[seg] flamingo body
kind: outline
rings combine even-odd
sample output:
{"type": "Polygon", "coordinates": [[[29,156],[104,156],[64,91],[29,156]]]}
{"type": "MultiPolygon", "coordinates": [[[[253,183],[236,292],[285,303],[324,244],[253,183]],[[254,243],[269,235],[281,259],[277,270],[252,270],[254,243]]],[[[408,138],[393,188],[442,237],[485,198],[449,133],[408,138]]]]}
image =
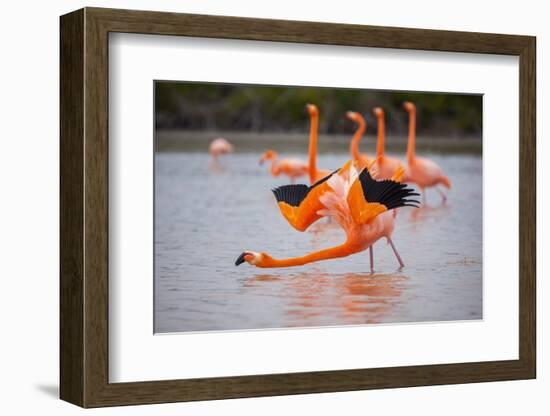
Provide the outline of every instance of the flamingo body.
{"type": "Polygon", "coordinates": [[[269,150],[264,153],[260,159],[260,164],[263,164],[267,160],[271,160],[270,172],[272,176],[276,177],[282,174],[288,176],[293,181],[297,178],[308,173],[308,165],[304,161],[294,158],[290,158],[278,159],[278,154],[271,150],[269,150]]]}
{"type": "Polygon", "coordinates": [[[433,187],[441,184],[447,188],[451,187],[450,181],[444,174],[442,169],[436,163],[429,159],[420,157],[415,157],[409,164],[409,181],[416,183],[421,188],[433,187]]]}
{"type": "Polygon", "coordinates": [[[370,224],[361,224],[363,225],[354,224],[347,232],[348,240],[357,251],[353,250],[350,254],[363,251],[370,247],[376,242],[382,238],[390,239],[393,233],[395,226],[395,217],[391,211],[385,211],[377,216],[370,224]]]}
{"type": "Polygon", "coordinates": [[[398,158],[382,155],[377,157],[373,167],[377,173],[377,179],[389,179],[401,168],[405,169],[404,170],[402,181],[407,183],[408,179],[408,172],[402,162],[398,158]]]}
{"type": "Polygon", "coordinates": [[[233,148],[232,144],[225,139],[220,137],[215,139],[210,143],[209,147],[209,151],[213,159],[217,159],[220,155],[227,154],[233,152],[233,148]]]}
{"type": "MultiPolygon", "coordinates": [[[[417,184],[421,188],[424,204],[426,201],[426,197],[425,188],[430,187],[434,187],[441,184],[449,190],[451,187],[451,182],[440,167],[434,162],[426,158],[417,157],[415,150],[416,126],[416,106],[410,102],[404,102],[404,108],[409,114],[409,133],[407,149],[408,176],[407,181],[417,184]]],[[[444,203],[447,197],[444,193],[435,187],[441,195],[444,203]]]]}
{"type": "Polygon", "coordinates": [[[279,168],[280,172],[292,178],[294,178],[305,175],[308,171],[308,167],[306,163],[301,160],[293,158],[288,158],[280,160],[279,164],[279,168]]]}

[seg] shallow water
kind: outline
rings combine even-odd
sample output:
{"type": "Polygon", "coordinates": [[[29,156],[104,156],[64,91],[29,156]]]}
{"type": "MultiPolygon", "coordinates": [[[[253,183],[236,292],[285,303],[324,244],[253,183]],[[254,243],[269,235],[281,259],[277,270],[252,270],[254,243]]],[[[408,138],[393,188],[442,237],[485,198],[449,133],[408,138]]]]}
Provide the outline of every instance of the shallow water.
{"type": "MultiPolygon", "coordinates": [[[[234,261],[243,250],[265,251],[276,257],[293,257],[344,242],[344,234],[336,224],[320,220],[304,233],[295,232],[280,214],[270,189],[289,182],[283,178],[271,178],[265,166],[258,166],[259,153],[236,153],[223,158],[219,164],[212,164],[208,153],[157,153],[155,163],[155,332],[177,332],[343,325],[482,319],[482,157],[471,155],[425,155],[440,164],[452,181],[453,187],[444,206],[437,191],[428,190],[428,207],[399,209],[393,240],[405,263],[401,271],[390,247],[382,240],[374,245],[375,273],[370,273],[368,251],[348,257],[288,269],[260,269],[244,264],[235,268],[234,261]]],[[[318,164],[320,168],[336,169],[347,160],[347,154],[320,154],[318,164]]],[[[294,153],[281,156],[304,157],[294,153]]]]}

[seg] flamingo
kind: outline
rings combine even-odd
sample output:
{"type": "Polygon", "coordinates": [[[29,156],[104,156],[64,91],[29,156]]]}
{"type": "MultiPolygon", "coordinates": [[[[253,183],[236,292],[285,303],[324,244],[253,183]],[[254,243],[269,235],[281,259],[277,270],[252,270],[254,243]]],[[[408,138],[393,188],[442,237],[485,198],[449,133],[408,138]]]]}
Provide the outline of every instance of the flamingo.
{"type": "Polygon", "coordinates": [[[308,173],[308,165],[304,162],[298,159],[288,158],[278,160],[278,154],[272,150],[267,150],[261,157],[259,162],[261,166],[266,160],[271,160],[270,174],[275,177],[280,175],[281,173],[287,175],[293,184],[295,179],[308,173]]]}
{"type": "Polygon", "coordinates": [[[310,117],[310,127],[309,150],[308,171],[311,185],[329,175],[331,171],[317,168],[317,150],[318,128],[319,112],[317,107],[313,104],[307,104],[306,109],[310,117]]]}
{"type": "Polygon", "coordinates": [[[303,184],[282,186],[273,190],[281,212],[290,225],[299,231],[304,231],[314,222],[324,216],[330,216],[343,228],[347,237],[343,244],[307,254],[303,256],[283,259],[276,259],[264,252],[245,251],[236,259],[235,266],[246,262],[259,268],[270,268],[299,266],[314,262],[345,257],[370,249],[370,265],[373,272],[374,264],[372,245],[383,236],[391,247],[400,266],[404,264],[391,238],[395,223],[391,210],[400,207],[408,206],[417,207],[418,201],[408,198],[418,194],[406,185],[393,180],[376,181],[370,174],[368,168],[363,168],[359,174],[350,160],[343,167],[309,187],[303,184]]]}
{"type": "Polygon", "coordinates": [[[422,192],[422,197],[423,205],[426,205],[426,195],[425,188],[430,187],[434,187],[442,197],[442,203],[445,203],[447,196],[436,186],[440,184],[449,189],[451,188],[451,183],[447,176],[445,176],[442,169],[434,162],[426,158],[416,157],[415,152],[416,120],[416,106],[411,102],[405,102],[404,107],[409,115],[409,132],[407,150],[408,176],[408,182],[416,183],[422,192]]]}
{"type": "Polygon", "coordinates": [[[346,114],[347,118],[355,122],[358,126],[356,131],[350,143],[350,152],[353,159],[358,163],[360,168],[370,165],[373,160],[366,155],[359,152],[359,142],[367,127],[365,119],[358,112],[348,111],[346,114]]]}
{"type": "Polygon", "coordinates": [[[218,159],[217,158],[221,155],[233,152],[233,145],[224,138],[215,138],[210,144],[209,147],[209,151],[214,161],[218,159]]]}
{"type": "MultiPolygon", "coordinates": [[[[377,119],[378,128],[377,147],[376,152],[377,156],[374,166],[377,172],[377,179],[389,179],[401,168],[405,169],[403,164],[398,158],[387,156],[384,154],[385,136],[385,127],[384,112],[382,108],[376,106],[373,111],[377,119]]],[[[409,181],[405,170],[401,181],[405,182],[409,181]]]]}

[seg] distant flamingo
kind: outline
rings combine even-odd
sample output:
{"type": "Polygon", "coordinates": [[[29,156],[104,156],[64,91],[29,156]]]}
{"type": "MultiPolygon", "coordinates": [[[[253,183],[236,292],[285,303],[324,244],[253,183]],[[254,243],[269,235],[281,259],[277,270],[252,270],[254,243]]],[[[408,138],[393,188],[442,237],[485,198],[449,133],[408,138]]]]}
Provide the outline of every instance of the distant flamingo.
{"type": "Polygon", "coordinates": [[[331,216],[344,230],[348,239],[343,244],[311,253],[304,256],[284,259],[276,259],[264,252],[244,251],[235,262],[237,266],[245,262],[260,268],[267,268],[301,266],[312,262],[345,257],[370,248],[370,257],[371,271],[374,267],[372,245],[384,236],[393,250],[400,267],[405,266],[391,239],[395,220],[390,210],[406,206],[417,207],[418,201],[408,198],[417,194],[404,184],[391,180],[377,181],[372,178],[367,168],[358,173],[350,160],[340,169],[309,187],[305,185],[284,185],[273,190],[282,214],[297,231],[304,231],[314,222],[324,216],[331,216]]]}
{"type": "Polygon", "coordinates": [[[216,160],[221,155],[233,152],[233,146],[225,139],[220,137],[215,139],[210,143],[209,147],[209,151],[213,159],[216,160]]]}
{"type": "MultiPolygon", "coordinates": [[[[401,168],[405,169],[404,164],[399,159],[384,155],[385,147],[385,127],[384,112],[382,108],[376,107],[373,111],[377,119],[378,136],[377,141],[376,160],[374,166],[377,173],[376,179],[389,179],[401,168]]],[[[408,180],[406,170],[401,181],[406,183],[408,180]]]]}
{"type": "Polygon", "coordinates": [[[367,125],[365,120],[360,113],[349,111],[346,114],[347,118],[355,122],[358,126],[350,143],[350,152],[352,157],[358,164],[359,168],[363,168],[371,164],[372,160],[367,154],[361,154],[359,150],[359,143],[362,137],[366,130],[367,125]]]}
{"type": "Polygon", "coordinates": [[[411,102],[404,102],[404,108],[409,114],[409,131],[407,151],[408,173],[408,181],[417,184],[422,193],[423,204],[426,204],[426,195],[425,188],[430,187],[434,187],[442,197],[442,201],[444,204],[447,198],[445,193],[435,186],[440,184],[449,189],[451,188],[450,180],[444,174],[441,168],[434,162],[425,158],[416,157],[415,152],[416,120],[416,106],[411,102]]]}
{"type": "Polygon", "coordinates": [[[308,173],[308,165],[304,162],[298,159],[288,158],[278,160],[278,154],[272,150],[267,150],[261,157],[259,162],[261,166],[266,160],[271,160],[270,174],[275,177],[283,174],[289,177],[292,183],[293,183],[295,179],[308,173]]]}
{"type": "Polygon", "coordinates": [[[317,150],[318,130],[319,112],[317,106],[312,104],[308,104],[305,106],[310,117],[310,129],[309,148],[308,171],[310,180],[310,184],[313,184],[331,173],[331,171],[317,168],[317,150]]]}

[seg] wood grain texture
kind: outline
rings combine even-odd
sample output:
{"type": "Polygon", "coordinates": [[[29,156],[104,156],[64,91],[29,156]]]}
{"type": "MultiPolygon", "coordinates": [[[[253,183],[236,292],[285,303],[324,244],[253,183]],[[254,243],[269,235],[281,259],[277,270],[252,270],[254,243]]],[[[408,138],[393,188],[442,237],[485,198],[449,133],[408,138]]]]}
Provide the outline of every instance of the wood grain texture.
{"type": "Polygon", "coordinates": [[[84,157],[85,161],[84,182],[85,186],[84,205],[85,216],[84,227],[85,232],[84,283],[86,297],[84,306],[86,343],[85,354],[86,371],[84,379],[85,407],[96,401],[108,380],[108,219],[108,36],[108,32],[101,28],[101,22],[85,10],[86,22],[85,42],[86,48],[84,54],[86,65],[84,69],[85,89],[85,104],[84,157]]]}
{"type": "Polygon", "coordinates": [[[62,17],[61,22],[61,326],[61,395],[63,399],[84,407],[89,407],[311,393],[534,378],[536,373],[535,296],[535,104],[535,37],[349,25],[105,9],[87,8],[62,17]],[[108,32],[118,32],[234,39],[460,52],[515,55],[520,57],[520,256],[520,339],[518,360],[351,370],[127,383],[108,383],[108,75],[108,32]]]}
{"type": "Polygon", "coordinates": [[[60,397],[75,404],[84,405],[83,379],[85,372],[83,356],[84,346],[84,322],[83,307],[84,301],[83,278],[84,233],[83,224],[83,171],[84,167],[83,148],[84,114],[84,80],[83,76],[84,62],[84,11],[78,11],[61,19],[60,26],[60,201],[60,397]]]}
{"type": "Polygon", "coordinates": [[[524,36],[481,33],[372,26],[284,20],[280,20],[158,12],[93,8],[86,8],[87,13],[93,14],[94,19],[100,20],[105,29],[112,32],[136,33],[250,40],[356,46],[460,52],[519,55],[522,49],[528,44],[530,37],[524,36]]]}
{"type": "Polygon", "coordinates": [[[519,229],[520,233],[520,250],[519,267],[520,287],[519,293],[520,315],[519,319],[520,353],[520,359],[529,370],[532,378],[536,378],[536,41],[534,37],[520,53],[520,129],[519,133],[520,139],[519,151],[520,155],[520,205],[519,209],[520,219],[519,229]]]}

